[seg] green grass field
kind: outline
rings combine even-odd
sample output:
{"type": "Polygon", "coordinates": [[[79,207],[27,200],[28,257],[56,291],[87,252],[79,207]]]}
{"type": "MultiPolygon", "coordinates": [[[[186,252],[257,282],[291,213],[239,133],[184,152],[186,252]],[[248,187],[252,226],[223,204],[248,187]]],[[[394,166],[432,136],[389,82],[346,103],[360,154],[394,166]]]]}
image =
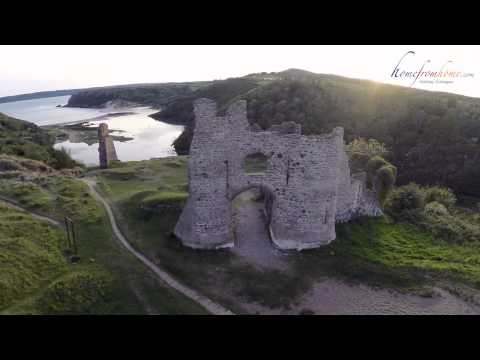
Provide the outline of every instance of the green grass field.
{"type": "Polygon", "coordinates": [[[142,314],[150,313],[167,314],[205,314],[205,310],[182,295],[160,283],[139,261],[121,247],[112,235],[110,225],[103,207],[89,195],[87,186],[78,180],[61,176],[37,178],[27,183],[13,179],[0,179],[0,194],[15,199],[26,207],[61,220],[66,215],[74,219],[79,248],[80,262],[72,264],[64,254],[66,237],[65,232],[35,220],[31,216],[6,208],[0,208],[2,256],[0,282],[1,292],[0,311],[9,314],[142,314]],[[48,245],[49,249],[41,248],[48,245]]]}
{"type": "Polygon", "coordinates": [[[27,214],[20,212],[0,203],[0,245],[2,250],[0,254],[0,309],[7,307],[27,296],[36,292],[50,282],[68,272],[68,265],[66,259],[62,254],[61,247],[63,236],[61,231],[44,222],[37,221],[27,214]]]}

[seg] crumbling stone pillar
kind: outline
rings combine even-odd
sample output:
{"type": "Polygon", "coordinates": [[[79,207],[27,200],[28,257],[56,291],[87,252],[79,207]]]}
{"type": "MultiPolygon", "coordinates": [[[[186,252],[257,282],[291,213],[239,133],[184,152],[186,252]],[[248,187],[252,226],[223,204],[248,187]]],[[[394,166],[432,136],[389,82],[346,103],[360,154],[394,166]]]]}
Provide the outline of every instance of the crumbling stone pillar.
{"type": "Polygon", "coordinates": [[[98,129],[99,145],[99,158],[100,168],[104,169],[108,167],[109,163],[114,160],[118,160],[115,149],[113,141],[109,134],[108,125],[105,123],[101,123],[98,129]]]}

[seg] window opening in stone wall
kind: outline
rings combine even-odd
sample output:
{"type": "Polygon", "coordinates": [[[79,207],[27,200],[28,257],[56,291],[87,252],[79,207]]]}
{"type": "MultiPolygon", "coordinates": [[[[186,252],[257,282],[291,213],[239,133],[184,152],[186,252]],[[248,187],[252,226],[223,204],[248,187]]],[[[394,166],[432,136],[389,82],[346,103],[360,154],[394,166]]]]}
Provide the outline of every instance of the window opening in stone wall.
{"type": "Polygon", "coordinates": [[[266,172],[268,164],[268,157],[265,155],[261,153],[255,153],[247,156],[244,161],[244,169],[246,174],[263,174],[266,172]]]}

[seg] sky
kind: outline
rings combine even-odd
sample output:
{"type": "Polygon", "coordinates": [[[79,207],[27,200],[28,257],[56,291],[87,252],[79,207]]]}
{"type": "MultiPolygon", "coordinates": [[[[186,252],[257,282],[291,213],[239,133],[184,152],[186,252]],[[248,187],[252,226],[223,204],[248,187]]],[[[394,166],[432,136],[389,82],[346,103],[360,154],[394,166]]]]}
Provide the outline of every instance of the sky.
{"type": "Polygon", "coordinates": [[[49,46],[42,45],[26,46],[0,45],[0,97],[39,91],[139,83],[174,82],[222,79],[260,72],[274,72],[297,68],[317,73],[333,74],[435,91],[444,91],[480,98],[480,46],[422,46],[418,45],[370,46],[357,45],[351,46],[315,45],[309,46],[261,45],[247,46],[216,45],[172,46],[161,45],[141,46],[76,45],[72,46],[61,45],[49,46]],[[432,72],[446,71],[450,75],[435,77],[432,72]],[[415,82],[416,72],[421,74],[415,82]]]}

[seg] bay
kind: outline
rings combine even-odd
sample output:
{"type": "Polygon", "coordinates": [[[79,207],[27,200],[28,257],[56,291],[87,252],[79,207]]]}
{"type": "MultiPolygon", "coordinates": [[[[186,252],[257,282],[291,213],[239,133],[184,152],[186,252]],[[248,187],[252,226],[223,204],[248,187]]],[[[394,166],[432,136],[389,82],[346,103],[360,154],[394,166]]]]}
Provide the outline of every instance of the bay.
{"type": "MultiPolygon", "coordinates": [[[[110,130],[115,130],[110,134],[132,139],[125,141],[113,141],[120,161],[145,160],[176,155],[172,142],[183,132],[183,126],[169,124],[152,119],[148,116],[158,111],[147,107],[142,107],[123,109],[93,109],[57,107],[57,105],[64,105],[68,102],[69,96],[57,97],[29,100],[0,104],[0,111],[9,116],[34,123],[40,126],[52,125],[88,121],[88,127],[97,127],[101,123],[107,123],[110,130]]],[[[95,166],[99,165],[98,143],[74,142],[68,140],[54,144],[55,149],[65,148],[74,159],[83,163],[88,166],[95,166]]]]}

